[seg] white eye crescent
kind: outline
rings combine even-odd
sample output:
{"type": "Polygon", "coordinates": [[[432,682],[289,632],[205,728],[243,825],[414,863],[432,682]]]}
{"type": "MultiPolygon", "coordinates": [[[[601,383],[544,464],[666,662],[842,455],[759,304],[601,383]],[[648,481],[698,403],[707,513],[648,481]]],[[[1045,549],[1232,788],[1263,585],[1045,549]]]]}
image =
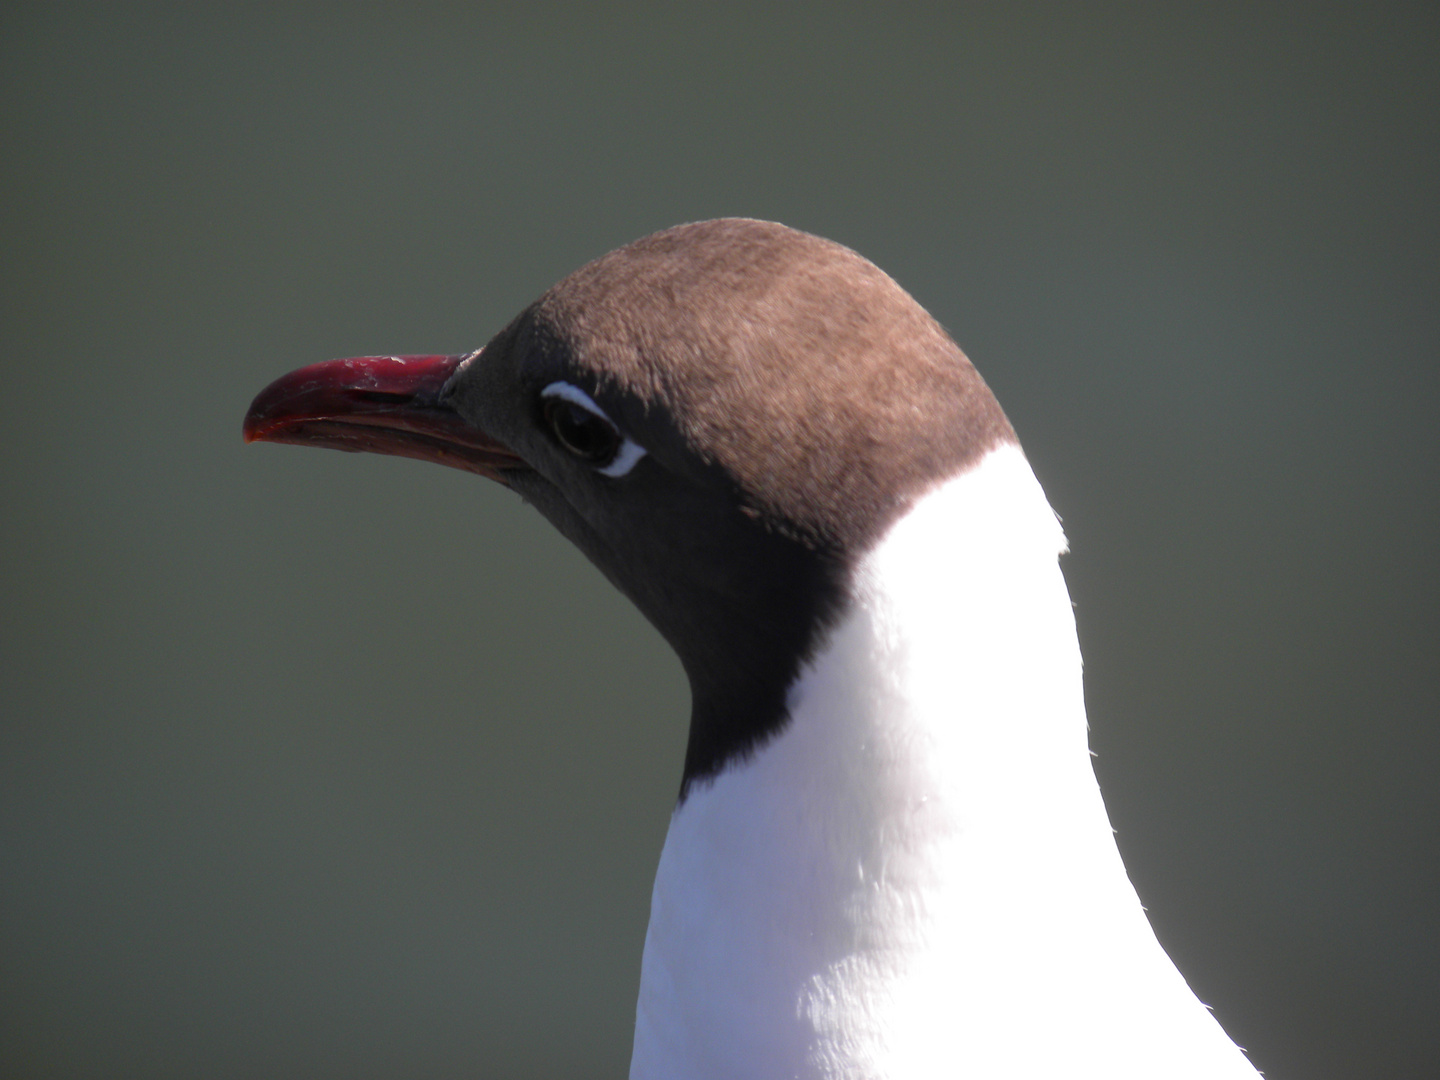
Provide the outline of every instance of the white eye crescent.
{"type": "Polygon", "coordinates": [[[621,432],[618,427],[587,393],[569,382],[556,381],[547,385],[540,393],[545,417],[557,442],[574,455],[591,462],[601,475],[617,478],[626,475],[647,451],[621,432]]]}

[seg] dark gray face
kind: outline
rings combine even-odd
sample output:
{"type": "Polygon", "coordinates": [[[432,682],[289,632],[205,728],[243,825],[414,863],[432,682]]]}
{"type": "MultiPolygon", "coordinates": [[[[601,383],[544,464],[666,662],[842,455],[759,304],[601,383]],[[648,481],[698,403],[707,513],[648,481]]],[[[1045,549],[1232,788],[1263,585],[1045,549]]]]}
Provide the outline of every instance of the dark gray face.
{"type": "Polygon", "coordinates": [[[537,330],[528,312],[492,342],[451,384],[450,399],[462,417],[517,451],[527,466],[508,470],[505,481],[577,545],[665,636],[679,656],[691,682],[693,709],[681,796],[694,781],[714,774],[727,761],[745,753],[783,722],[786,688],[841,604],[844,573],[843,553],[833,544],[794,536],[750,510],[748,497],[723,467],[694,453],[664,406],[640,407],[612,382],[603,386],[594,373],[579,365],[565,344],[537,330]],[[646,452],[623,476],[605,475],[603,465],[569,448],[555,426],[569,421],[548,414],[544,390],[558,382],[583,390],[615,424],[617,434],[637,442],[646,452]]]}
{"type": "MultiPolygon", "coordinates": [[[[278,421],[255,436],[429,457],[501,479],[538,508],[640,608],[677,651],[691,681],[694,706],[682,791],[748,752],[785,723],[785,691],[845,606],[850,568],[896,518],[931,486],[961,471],[1014,433],[982,380],[944,331],[887,276],[846,248],[772,223],[729,219],[669,229],[605,256],[558,283],[474,356],[439,370],[454,373],[383,415],[405,414],[405,446],[382,444],[373,388],[362,407],[290,410],[285,437],[278,421]],[[453,457],[416,441],[442,429],[453,457]],[[361,436],[336,430],[367,409],[361,436]]],[[[251,409],[279,416],[295,398],[271,389],[251,409]]]]}

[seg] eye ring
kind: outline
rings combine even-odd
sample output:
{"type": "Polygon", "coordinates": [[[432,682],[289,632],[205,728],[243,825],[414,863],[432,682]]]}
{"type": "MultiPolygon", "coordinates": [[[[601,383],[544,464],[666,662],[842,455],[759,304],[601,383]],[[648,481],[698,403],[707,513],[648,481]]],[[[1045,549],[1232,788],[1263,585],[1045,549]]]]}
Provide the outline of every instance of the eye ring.
{"type": "Polygon", "coordinates": [[[546,386],[540,393],[542,419],[552,438],[570,453],[590,463],[602,475],[614,478],[625,476],[646,453],[645,449],[624,434],[587,393],[571,383],[558,380],[546,386]]]}

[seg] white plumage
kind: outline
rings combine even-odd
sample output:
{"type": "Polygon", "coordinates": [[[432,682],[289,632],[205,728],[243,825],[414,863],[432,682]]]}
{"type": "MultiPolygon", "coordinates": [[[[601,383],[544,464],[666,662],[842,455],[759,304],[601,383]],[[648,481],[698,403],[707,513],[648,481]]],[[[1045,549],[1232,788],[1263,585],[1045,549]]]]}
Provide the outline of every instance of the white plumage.
{"type": "Polygon", "coordinates": [[[920,501],[860,564],[856,605],[791,690],[791,723],[750,758],[693,789],[672,820],[657,877],[644,956],[632,1079],[682,1077],[1107,1077],[1254,1077],[1256,1072],[1191,992],[1158,944],[1121,863],[1090,761],[1075,621],[1056,557],[1065,549],[1062,531],[1019,448],[1006,444],[920,501]]]}

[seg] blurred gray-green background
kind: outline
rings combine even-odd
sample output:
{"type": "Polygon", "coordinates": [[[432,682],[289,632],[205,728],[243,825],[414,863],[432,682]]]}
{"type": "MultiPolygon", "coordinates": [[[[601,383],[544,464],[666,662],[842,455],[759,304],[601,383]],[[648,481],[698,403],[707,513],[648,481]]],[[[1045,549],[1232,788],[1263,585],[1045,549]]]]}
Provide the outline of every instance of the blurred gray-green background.
{"type": "Polygon", "coordinates": [[[263,7],[7,5],[0,20],[0,224],[3,234],[0,526],[0,1072],[7,1077],[622,1077],[626,1068],[649,886],[678,779],[688,699],[680,670],[656,635],[532,511],[473,476],[399,460],[240,444],[239,421],[253,393],[291,367],[339,355],[472,349],[556,278],[616,245],[673,223],[731,213],[775,219],[848,243],[892,273],[951,330],[994,386],[1067,528],[1097,767],[1132,875],[1164,942],[1196,989],[1273,1080],[1440,1076],[1440,111],[1440,8],[1414,6],[708,7],[263,7]]]}

